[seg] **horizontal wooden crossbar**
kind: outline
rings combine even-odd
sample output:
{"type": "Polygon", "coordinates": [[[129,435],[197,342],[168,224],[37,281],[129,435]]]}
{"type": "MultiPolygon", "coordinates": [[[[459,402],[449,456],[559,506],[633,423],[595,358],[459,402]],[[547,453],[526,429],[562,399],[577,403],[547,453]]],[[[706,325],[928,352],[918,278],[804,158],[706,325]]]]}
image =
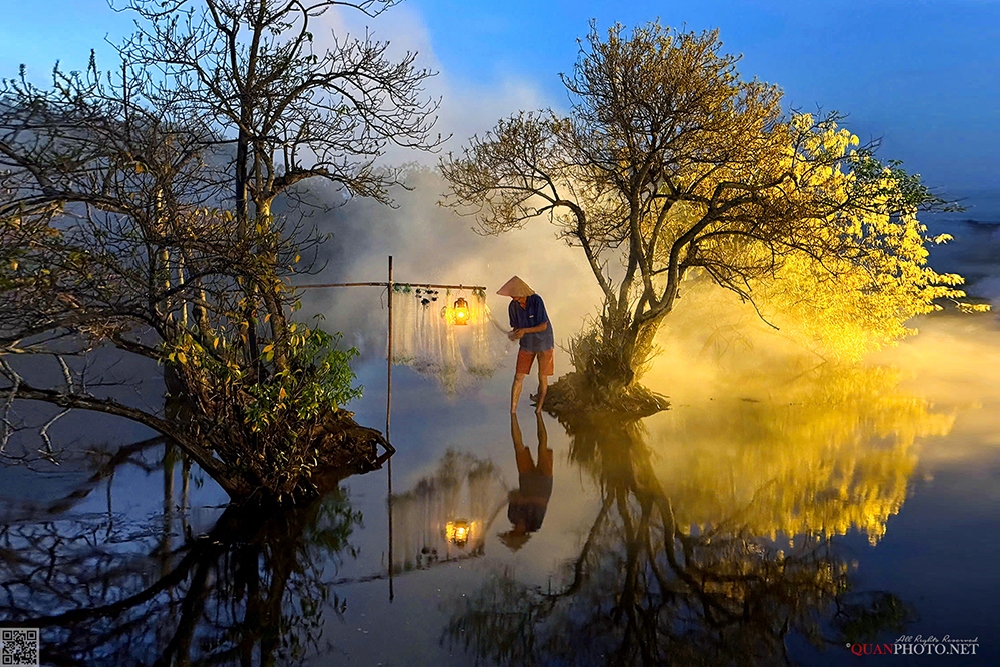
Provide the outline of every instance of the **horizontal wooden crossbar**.
{"type": "MultiPolygon", "coordinates": [[[[309,289],[360,286],[374,286],[387,287],[391,284],[387,282],[354,282],[352,283],[307,284],[305,285],[294,285],[293,289],[309,289]]],[[[406,285],[411,287],[426,288],[458,289],[481,290],[486,291],[486,286],[443,284],[428,284],[406,283],[398,281],[394,281],[391,285],[406,285]]]]}

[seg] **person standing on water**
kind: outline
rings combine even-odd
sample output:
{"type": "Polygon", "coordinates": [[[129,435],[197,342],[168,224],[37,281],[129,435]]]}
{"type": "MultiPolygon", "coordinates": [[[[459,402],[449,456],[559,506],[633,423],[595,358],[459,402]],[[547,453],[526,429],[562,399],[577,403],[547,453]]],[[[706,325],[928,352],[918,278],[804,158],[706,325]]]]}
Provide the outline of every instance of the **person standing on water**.
{"type": "Polygon", "coordinates": [[[510,340],[518,340],[520,345],[511,393],[511,413],[515,412],[526,375],[530,372],[534,359],[538,358],[538,376],[539,382],[536,411],[540,415],[547,390],[548,378],[553,374],[554,360],[554,339],[552,327],[546,312],[544,301],[525,282],[515,275],[497,291],[498,295],[510,297],[509,320],[512,331],[507,335],[510,340]]]}

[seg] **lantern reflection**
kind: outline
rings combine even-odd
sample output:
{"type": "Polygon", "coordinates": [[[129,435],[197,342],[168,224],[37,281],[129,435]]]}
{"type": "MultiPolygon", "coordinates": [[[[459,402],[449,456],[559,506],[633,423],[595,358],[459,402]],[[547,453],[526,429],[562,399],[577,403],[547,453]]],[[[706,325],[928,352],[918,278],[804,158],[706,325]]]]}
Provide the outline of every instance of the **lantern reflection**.
{"type": "Polygon", "coordinates": [[[445,527],[445,536],[447,541],[458,546],[464,546],[469,540],[473,538],[477,531],[477,522],[474,521],[470,522],[464,519],[459,519],[452,521],[448,521],[445,527]]]}

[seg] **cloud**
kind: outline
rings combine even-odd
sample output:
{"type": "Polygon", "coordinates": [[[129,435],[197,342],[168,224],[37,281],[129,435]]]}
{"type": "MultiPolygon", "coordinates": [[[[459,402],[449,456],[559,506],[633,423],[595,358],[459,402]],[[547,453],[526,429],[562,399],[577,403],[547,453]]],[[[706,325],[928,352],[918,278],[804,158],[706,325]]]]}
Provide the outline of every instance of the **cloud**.
{"type": "MultiPolygon", "coordinates": [[[[447,186],[432,169],[411,172],[407,185],[410,189],[394,188],[391,193],[397,208],[389,208],[358,198],[319,217],[320,230],[334,235],[320,259],[328,267],[310,282],[386,281],[387,256],[394,256],[394,279],[399,282],[484,284],[496,319],[505,326],[508,300],[493,294],[513,273],[521,276],[545,299],[559,345],[579,329],[584,319],[600,302],[599,290],[579,252],[556,239],[553,228],[540,220],[519,232],[497,237],[484,237],[472,231],[473,222],[437,205],[447,186]]],[[[379,162],[385,165],[416,163],[428,167],[436,164],[441,153],[459,151],[472,135],[485,132],[501,118],[521,110],[532,110],[551,106],[535,82],[491,71],[489,84],[456,77],[441,68],[425,21],[415,8],[401,4],[373,19],[348,9],[331,10],[312,22],[316,50],[331,48],[348,36],[389,42],[388,56],[398,60],[417,52],[416,65],[437,73],[425,80],[426,97],[441,101],[434,132],[449,138],[436,154],[389,145],[379,162]]],[[[367,357],[385,354],[385,295],[382,289],[347,288],[307,294],[307,309],[328,315],[328,328],[348,331],[346,343],[357,345],[367,357]]],[[[338,202],[337,196],[327,184],[310,183],[312,190],[327,203],[338,202]]],[[[569,370],[565,355],[557,354],[556,374],[569,370]]]]}
{"type": "MultiPolygon", "coordinates": [[[[442,150],[457,152],[472,135],[486,131],[499,119],[521,110],[532,110],[552,106],[535,82],[499,72],[499,85],[488,85],[455,77],[443,69],[435,54],[430,33],[420,13],[411,6],[399,5],[372,19],[357,11],[344,10],[327,12],[316,20],[314,48],[318,51],[333,47],[335,34],[341,41],[348,35],[364,39],[367,30],[374,40],[389,42],[388,55],[398,61],[410,53],[417,53],[416,66],[437,73],[425,80],[425,93],[428,99],[441,100],[434,133],[452,137],[442,146],[442,150]]],[[[434,164],[438,160],[435,154],[389,145],[380,162],[384,164],[401,164],[411,162],[434,164]]]]}

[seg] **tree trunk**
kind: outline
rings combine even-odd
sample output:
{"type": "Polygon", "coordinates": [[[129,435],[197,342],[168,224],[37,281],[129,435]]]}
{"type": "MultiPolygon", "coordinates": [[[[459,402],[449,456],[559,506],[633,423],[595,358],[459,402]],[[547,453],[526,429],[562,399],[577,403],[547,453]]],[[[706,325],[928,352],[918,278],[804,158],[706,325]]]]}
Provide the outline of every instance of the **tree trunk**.
{"type": "Polygon", "coordinates": [[[663,320],[670,311],[664,310],[649,320],[637,325],[633,323],[626,336],[623,354],[627,358],[632,374],[629,384],[637,383],[647,371],[656,352],[655,337],[663,320]]]}
{"type": "Polygon", "coordinates": [[[606,314],[601,317],[600,325],[577,336],[570,344],[570,352],[575,371],[561,378],[549,388],[543,409],[562,419],[584,411],[641,417],[664,409],[669,405],[665,397],[654,393],[642,386],[639,381],[654,353],[653,341],[659,325],[665,315],[666,311],[637,325],[630,318],[606,314]]]}

